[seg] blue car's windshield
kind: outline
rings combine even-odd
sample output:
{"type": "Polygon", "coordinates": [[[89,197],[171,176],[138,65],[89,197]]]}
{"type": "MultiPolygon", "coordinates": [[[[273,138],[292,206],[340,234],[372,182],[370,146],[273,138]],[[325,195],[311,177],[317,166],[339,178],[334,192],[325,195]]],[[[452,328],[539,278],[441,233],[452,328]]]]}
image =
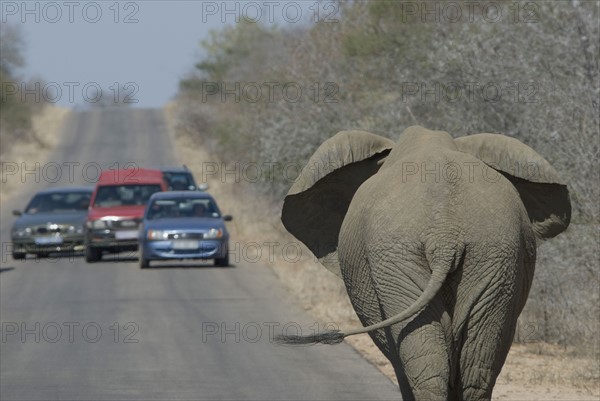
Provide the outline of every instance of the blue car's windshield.
{"type": "Polygon", "coordinates": [[[163,218],[192,218],[197,217],[220,218],[220,213],[216,205],[212,199],[188,198],[175,198],[171,199],[160,199],[156,200],[149,205],[146,218],[152,220],[163,218]]]}
{"type": "Polygon", "coordinates": [[[54,212],[85,211],[89,205],[91,194],[90,192],[56,192],[54,193],[49,193],[39,194],[34,197],[28,205],[25,211],[26,214],[30,214],[54,212]]]}

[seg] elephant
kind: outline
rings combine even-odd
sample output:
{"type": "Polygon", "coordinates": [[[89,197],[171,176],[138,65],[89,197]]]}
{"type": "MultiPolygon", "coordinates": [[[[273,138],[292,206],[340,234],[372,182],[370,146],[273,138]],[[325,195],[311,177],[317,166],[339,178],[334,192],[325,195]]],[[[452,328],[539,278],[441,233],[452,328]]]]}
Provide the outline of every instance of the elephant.
{"type": "Polygon", "coordinates": [[[543,241],[564,231],[570,223],[571,207],[567,186],[544,158],[519,140],[505,135],[484,133],[454,138],[446,132],[411,126],[402,133],[397,142],[365,131],[341,131],[321,144],[302,170],[284,199],[280,218],[285,228],[308,247],[324,267],[342,279],[355,312],[364,327],[348,331],[331,330],[307,335],[279,335],[277,341],[287,344],[339,343],[347,336],[366,332],[394,367],[403,400],[489,400],[513,339],[517,320],[525,304],[533,278],[537,246],[543,241]]]}

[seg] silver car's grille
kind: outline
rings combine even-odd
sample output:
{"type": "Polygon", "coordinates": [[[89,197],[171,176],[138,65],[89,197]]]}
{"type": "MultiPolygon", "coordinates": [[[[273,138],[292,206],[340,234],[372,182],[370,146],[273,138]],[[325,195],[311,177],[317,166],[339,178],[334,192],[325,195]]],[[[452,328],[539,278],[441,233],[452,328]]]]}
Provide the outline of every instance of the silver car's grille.
{"type": "Polygon", "coordinates": [[[33,227],[32,228],[32,233],[42,234],[65,233],[68,231],[69,225],[47,224],[45,225],[41,225],[33,227]]]}
{"type": "Polygon", "coordinates": [[[203,239],[205,234],[201,233],[189,233],[183,232],[181,233],[169,233],[167,238],[171,240],[176,239],[203,239]]]}

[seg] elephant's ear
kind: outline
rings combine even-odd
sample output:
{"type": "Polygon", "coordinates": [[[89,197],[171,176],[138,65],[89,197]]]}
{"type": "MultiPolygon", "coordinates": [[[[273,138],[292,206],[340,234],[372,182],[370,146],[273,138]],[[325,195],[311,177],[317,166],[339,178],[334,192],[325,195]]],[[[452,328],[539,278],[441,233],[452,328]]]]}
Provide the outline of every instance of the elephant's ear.
{"type": "Polygon", "coordinates": [[[394,142],[386,138],[363,131],[341,131],[323,143],[315,152],[296,180],[285,198],[282,210],[282,221],[287,230],[306,245],[328,270],[341,277],[337,253],[339,231],[351,201],[356,191],[362,183],[378,171],[383,159],[394,146],[394,142]]]}
{"type": "Polygon", "coordinates": [[[532,149],[518,140],[510,137],[498,134],[479,134],[455,139],[458,149],[466,153],[472,154],[508,178],[516,188],[526,209],[536,235],[540,240],[553,237],[564,231],[569,226],[571,215],[571,206],[567,186],[560,178],[552,166],[541,156],[532,149]]]}

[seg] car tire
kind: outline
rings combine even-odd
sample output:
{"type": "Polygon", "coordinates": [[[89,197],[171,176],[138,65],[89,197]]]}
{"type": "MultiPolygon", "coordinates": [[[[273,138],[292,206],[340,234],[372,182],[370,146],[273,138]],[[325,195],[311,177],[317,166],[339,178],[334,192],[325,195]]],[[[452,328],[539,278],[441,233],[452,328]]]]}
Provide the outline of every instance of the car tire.
{"type": "Polygon", "coordinates": [[[140,256],[139,261],[139,265],[140,269],[142,269],[150,267],[150,261],[142,256],[140,256]]]}
{"type": "Polygon", "coordinates": [[[224,267],[228,267],[229,265],[229,256],[228,254],[223,258],[217,258],[214,260],[214,264],[215,266],[224,267]]]}
{"type": "Polygon", "coordinates": [[[102,257],[102,250],[98,248],[90,247],[92,246],[87,246],[85,250],[85,259],[87,263],[92,263],[100,261],[102,257]]]}
{"type": "Polygon", "coordinates": [[[13,259],[16,260],[22,260],[26,258],[26,253],[13,252],[12,255],[13,259]]]}

